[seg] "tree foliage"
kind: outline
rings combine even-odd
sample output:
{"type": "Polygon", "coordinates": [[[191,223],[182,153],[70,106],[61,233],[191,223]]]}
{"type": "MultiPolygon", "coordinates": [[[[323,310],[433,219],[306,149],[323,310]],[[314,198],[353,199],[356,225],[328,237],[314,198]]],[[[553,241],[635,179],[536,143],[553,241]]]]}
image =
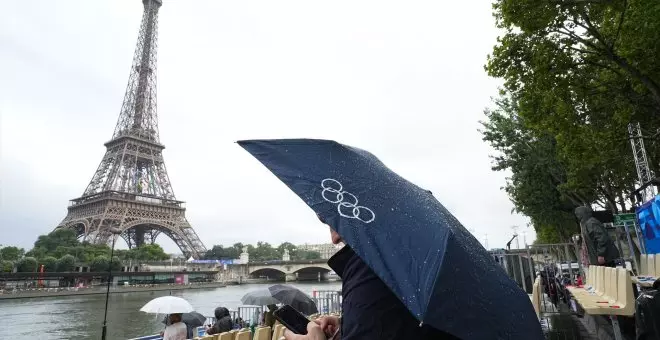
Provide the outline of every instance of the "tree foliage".
{"type": "Polygon", "coordinates": [[[289,242],[285,242],[274,248],[270,243],[258,241],[256,245],[245,245],[241,243],[237,243],[230,247],[225,248],[221,245],[216,245],[207,252],[205,258],[208,259],[235,259],[239,258],[243,247],[246,246],[250,257],[250,261],[259,261],[282,260],[285,250],[288,250],[291,260],[307,260],[320,259],[321,257],[320,253],[315,251],[307,251],[299,250],[296,246],[289,242]]]}
{"type": "Polygon", "coordinates": [[[42,259],[38,260],[38,262],[39,266],[43,265],[44,267],[44,271],[47,272],[56,272],[57,270],[57,261],[59,260],[54,257],[50,256],[47,256],[42,259]]]}
{"type": "Polygon", "coordinates": [[[161,261],[169,259],[170,255],[166,254],[160,245],[154,244],[145,244],[138,247],[128,250],[115,250],[115,253],[121,260],[126,261],[130,260],[135,261],[161,261]]]}
{"type": "Polygon", "coordinates": [[[100,255],[100,256],[95,257],[90,263],[90,270],[93,272],[103,272],[108,271],[109,261],[109,256],[100,255]]]}
{"type": "Polygon", "coordinates": [[[226,248],[221,245],[215,245],[209,250],[207,252],[205,256],[206,259],[235,259],[239,258],[241,251],[242,253],[243,243],[237,243],[232,246],[226,248]]]}
{"type": "MultiPolygon", "coordinates": [[[[48,234],[39,236],[33,247],[26,255],[38,259],[41,264],[47,260],[49,271],[68,271],[73,270],[76,262],[88,263],[90,264],[100,257],[104,257],[109,258],[111,251],[111,247],[105,244],[92,244],[88,242],[80,242],[75,231],[70,229],[58,229],[48,234]],[[68,270],[59,269],[58,264],[60,261],[63,267],[68,270]],[[56,258],[55,265],[52,264],[52,258],[56,258]]],[[[130,260],[135,261],[159,261],[166,260],[170,258],[158,244],[145,244],[138,247],[128,250],[115,249],[115,254],[117,258],[117,262],[130,260]]],[[[121,265],[113,265],[118,269],[121,265]]]]}
{"type": "Polygon", "coordinates": [[[530,217],[540,239],[548,241],[567,238],[574,228],[572,208],[578,205],[594,204],[617,213],[631,209],[630,193],[635,189],[637,176],[629,142],[628,123],[640,122],[646,135],[646,150],[653,169],[660,158],[660,149],[653,135],[660,126],[660,65],[656,62],[660,47],[660,2],[635,0],[496,0],[493,7],[498,26],[503,32],[487,61],[486,70],[491,76],[504,79],[503,88],[492,109],[486,112],[487,120],[484,124],[483,137],[496,151],[494,169],[512,172],[505,188],[518,211],[530,217]]]}
{"type": "MultiPolygon", "coordinates": [[[[95,258],[91,261],[90,266],[91,271],[96,272],[104,272],[108,271],[108,266],[110,265],[109,260],[109,256],[101,255],[95,258]]],[[[117,271],[121,269],[121,263],[118,257],[114,256],[112,263],[112,270],[117,271]]]]}
{"type": "Polygon", "coordinates": [[[314,260],[321,259],[321,254],[317,251],[301,250],[297,250],[295,256],[292,257],[293,260],[314,260]]]}
{"type": "Polygon", "coordinates": [[[73,256],[69,254],[63,256],[57,260],[57,271],[60,272],[70,272],[74,270],[75,268],[75,264],[76,260],[74,256],[73,256]]]}
{"type": "Polygon", "coordinates": [[[0,260],[11,261],[16,261],[20,259],[24,254],[25,252],[23,248],[13,247],[15,246],[8,246],[0,248],[0,260]]]}
{"type": "Polygon", "coordinates": [[[516,105],[510,98],[502,98],[496,102],[496,109],[486,111],[487,121],[483,123],[484,128],[482,132],[484,139],[499,153],[494,158],[493,171],[508,170],[513,174],[507,179],[505,190],[513,202],[516,211],[529,216],[537,233],[537,238],[546,242],[556,242],[567,239],[575,231],[576,225],[572,213],[573,209],[591,197],[589,192],[575,192],[566,189],[567,174],[565,168],[557,158],[556,139],[548,134],[537,136],[525,126],[521,117],[516,116],[516,105]]]}
{"type": "Polygon", "coordinates": [[[17,261],[16,266],[16,270],[19,272],[36,272],[37,270],[37,260],[33,257],[24,257],[17,261]]]}
{"type": "Polygon", "coordinates": [[[556,86],[563,93],[573,80],[572,89],[598,90],[597,97],[604,92],[623,102],[644,100],[647,109],[660,108],[660,89],[659,82],[660,66],[656,62],[660,46],[656,43],[660,37],[660,4],[654,1],[634,0],[583,1],[567,0],[496,0],[493,6],[498,27],[504,30],[504,36],[500,37],[489,61],[488,69],[491,74],[505,79],[507,89],[536,92],[556,86]]]}
{"type": "Polygon", "coordinates": [[[6,260],[0,260],[0,272],[9,273],[11,273],[13,270],[14,266],[14,262],[6,260]]]}

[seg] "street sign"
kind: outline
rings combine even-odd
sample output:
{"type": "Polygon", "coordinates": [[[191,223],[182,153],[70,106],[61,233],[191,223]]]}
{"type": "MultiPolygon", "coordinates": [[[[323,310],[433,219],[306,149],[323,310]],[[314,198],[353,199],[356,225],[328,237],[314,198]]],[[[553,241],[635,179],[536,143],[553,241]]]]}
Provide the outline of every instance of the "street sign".
{"type": "Polygon", "coordinates": [[[632,222],[634,223],[636,219],[636,214],[632,213],[627,213],[623,214],[620,214],[614,215],[614,220],[615,224],[620,225],[618,224],[623,224],[626,222],[632,222]]]}

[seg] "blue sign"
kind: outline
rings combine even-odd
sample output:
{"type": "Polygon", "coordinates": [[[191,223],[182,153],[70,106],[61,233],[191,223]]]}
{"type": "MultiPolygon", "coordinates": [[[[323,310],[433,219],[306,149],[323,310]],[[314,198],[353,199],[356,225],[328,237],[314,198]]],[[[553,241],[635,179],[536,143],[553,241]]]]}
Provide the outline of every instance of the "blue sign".
{"type": "Polygon", "coordinates": [[[647,202],[640,207],[636,209],[637,216],[642,234],[645,241],[647,254],[655,254],[660,253],[660,195],[658,195],[648,202],[647,202]]]}

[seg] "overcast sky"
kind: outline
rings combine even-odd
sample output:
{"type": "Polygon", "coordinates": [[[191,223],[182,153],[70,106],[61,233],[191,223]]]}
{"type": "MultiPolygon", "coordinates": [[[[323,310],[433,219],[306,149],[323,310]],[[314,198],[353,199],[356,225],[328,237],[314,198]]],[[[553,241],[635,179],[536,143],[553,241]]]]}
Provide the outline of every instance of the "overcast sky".
{"type": "MultiPolygon", "coordinates": [[[[206,245],[262,242],[328,243],[328,233],[305,203],[233,141],[254,138],[327,138],[369,150],[400,175],[429,190],[483,242],[487,233],[489,247],[503,247],[512,234],[511,225],[520,225],[530,243],[534,237],[525,217],[511,214],[512,205],[502,190],[505,174],[490,171],[490,150],[477,131],[484,110],[496,93],[498,81],[487,77],[482,67],[497,35],[489,1],[261,1],[165,0],[159,16],[158,101],[160,135],[168,171],[177,198],[187,202],[187,217],[206,245]]],[[[0,244],[15,244],[29,248],[39,234],[49,233],[65,216],[68,200],[81,195],[106,151],[102,144],[110,139],[121,107],[142,14],[141,0],[34,0],[3,2],[0,21],[0,244]]],[[[159,241],[169,251],[177,251],[175,244],[162,235],[159,241]]]]}

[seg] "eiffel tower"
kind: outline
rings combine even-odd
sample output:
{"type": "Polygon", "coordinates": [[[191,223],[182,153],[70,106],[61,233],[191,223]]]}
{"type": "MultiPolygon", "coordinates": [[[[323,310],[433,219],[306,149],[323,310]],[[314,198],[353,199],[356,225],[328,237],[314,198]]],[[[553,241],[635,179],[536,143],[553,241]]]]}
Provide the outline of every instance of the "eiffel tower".
{"type": "Polygon", "coordinates": [[[156,79],[157,26],[158,12],[163,0],[143,0],[144,12],[129,79],[118,121],[111,140],[105,144],[107,150],[91,181],[81,197],[71,200],[66,218],[55,228],[70,228],[76,230],[79,238],[92,243],[107,244],[112,236],[111,230],[117,228],[130,248],[153,243],[162,232],[175,242],[186,257],[200,258],[207,250],[186,219],[184,202],[176,200],[166,170],[162,153],[164,146],[160,143],[157,121],[156,79]]]}

